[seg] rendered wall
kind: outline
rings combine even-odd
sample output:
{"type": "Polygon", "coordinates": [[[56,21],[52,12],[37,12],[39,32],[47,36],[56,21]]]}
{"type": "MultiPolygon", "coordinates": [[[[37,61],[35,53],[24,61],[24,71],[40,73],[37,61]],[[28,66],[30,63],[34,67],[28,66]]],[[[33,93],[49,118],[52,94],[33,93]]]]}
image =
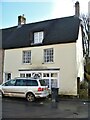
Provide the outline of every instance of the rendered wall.
{"type": "MultiPolygon", "coordinates": [[[[12,78],[19,76],[19,70],[22,69],[26,69],[45,68],[60,68],[59,79],[60,88],[59,89],[60,94],[71,95],[77,95],[77,73],[76,66],[77,68],[76,55],[76,43],[69,43],[67,44],[61,44],[53,45],[38,47],[34,47],[24,48],[9,50],[5,50],[4,68],[4,77],[6,72],[11,72],[12,74],[12,78]],[[48,48],[53,48],[54,50],[54,62],[50,64],[48,63],[43,63],[43,49],[47,49],[48,48]],[[32,56],[32,63],[30,64],[23,64],[22,61],[22,51],[24,50],[31,50],[32,56]]],[[[5,76],[4,79],[5,81],[5,76]]]]}

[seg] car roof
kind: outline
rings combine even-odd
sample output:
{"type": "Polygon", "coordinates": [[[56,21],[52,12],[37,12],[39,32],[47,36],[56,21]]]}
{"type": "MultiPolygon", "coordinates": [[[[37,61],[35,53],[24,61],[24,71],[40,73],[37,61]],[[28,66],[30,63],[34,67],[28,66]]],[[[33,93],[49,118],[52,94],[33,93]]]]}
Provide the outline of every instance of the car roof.
{"type": "Polygon", "coordinates": [[[28,77],[17,77],[14,79],[22,79],[29,80],[33,79],[34,80],[41,80],[41,78],[32,77],[26,78],[28,77]]]}

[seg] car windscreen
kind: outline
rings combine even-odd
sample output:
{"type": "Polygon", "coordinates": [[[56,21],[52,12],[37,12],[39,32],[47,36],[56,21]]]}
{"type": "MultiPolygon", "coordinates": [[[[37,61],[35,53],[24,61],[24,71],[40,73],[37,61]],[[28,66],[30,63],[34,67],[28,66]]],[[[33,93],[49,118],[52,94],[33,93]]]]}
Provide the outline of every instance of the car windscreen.
{"type": "Polygon", "coordinates": [[[46,86],[46,82],[43,80],[39,80],[39,81],[41,85],[42,86],[46,86]]]}

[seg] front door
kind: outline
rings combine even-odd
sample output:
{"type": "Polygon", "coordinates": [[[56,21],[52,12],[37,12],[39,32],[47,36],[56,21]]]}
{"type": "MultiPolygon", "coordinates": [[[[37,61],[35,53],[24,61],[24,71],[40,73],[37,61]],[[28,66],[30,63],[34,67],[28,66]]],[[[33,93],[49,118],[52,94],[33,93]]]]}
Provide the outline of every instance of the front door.
{"type": "Polygon", "coordinates": [[[5,73],[5,81],[6,81],[11,79],[11,73],[5,73]]]}

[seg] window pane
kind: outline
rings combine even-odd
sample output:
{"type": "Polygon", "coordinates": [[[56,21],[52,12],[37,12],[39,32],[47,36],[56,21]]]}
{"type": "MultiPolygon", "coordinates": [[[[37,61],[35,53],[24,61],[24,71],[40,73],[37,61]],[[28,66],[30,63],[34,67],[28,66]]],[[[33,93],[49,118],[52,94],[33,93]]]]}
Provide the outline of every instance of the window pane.
{"type": "Polygon", "coordinates": [[[53,88],[57,88],[57,79],[51,79],[51,87],[53,88]]]}
{"type": "Polygon", "coordinates": [[[25,74],[21,73],[20,76],[21,77],[25,77],[25,74]]]}
{"type": "Polygon", "coordinates": [[[27,86],[38,86],[38,84],[36,80],[27,80],[27,86]]]}
{"type": "Polygon", "coordinates": [[[32,86],[38,86],[38,84],[36,80],[32,80],[32,86]]]}
{"type": "Polygon", "coordinates": [[[26,76],[27,78],[32,76],[31,75],[30,73],[28,74],[26,74],[26,76]]]}
{"type": "Polygon", "coordinates": [[[42,43],[43,38],[44,34],[42,30],[41,32],[35,32],[34,35],[34,43],[38,44],[36,43],[42,43]]]}
{"type": "Polygon", "coordinates": [[[51,73],[51,77],[57,77],[57,73],[51,73]]]}
{"type": "Polygon", "coordinates": [[[40,80],[39,79],[41,86],[46,86],[46,84],[44,80],[40,80]]]}
{"type": "Polygon", "coordinates": [[[17,81],[16,79],[16,86],[26,86],[26,81],[22,79],[18,79],[17,81]]]}
{"type": "Polygon", "coordinates": [[[49,79],[44,79],[46,84],[48,87],[49,89],[49,79]]]}
{"type": "Polygon", "coordinates": [[[23,63],[31,63],[31,51],[23,51],[23,63]]]}
{"type": "Polygon", "coordinates": [[[11,80],[7,82],[6,81],[5,86],[14,86],[16,81],[15,80],[11,80]]]}
{"type": "Polygon", "coordinates": [[[29,80],[28,79],[26,85],[29,86],[33,85],[31,84],[33,83],[29,80]]]}
{"type": "Polygon", "coordinates": [[[53,62],[53,48],[49,48],[51,49],[45,49],[44,52],[44,62],[53,62]]]}
{"type": "Polygon", "coordinates": [[[49,73],[43,73],[43,77],[49,77],[49,73]]]}

